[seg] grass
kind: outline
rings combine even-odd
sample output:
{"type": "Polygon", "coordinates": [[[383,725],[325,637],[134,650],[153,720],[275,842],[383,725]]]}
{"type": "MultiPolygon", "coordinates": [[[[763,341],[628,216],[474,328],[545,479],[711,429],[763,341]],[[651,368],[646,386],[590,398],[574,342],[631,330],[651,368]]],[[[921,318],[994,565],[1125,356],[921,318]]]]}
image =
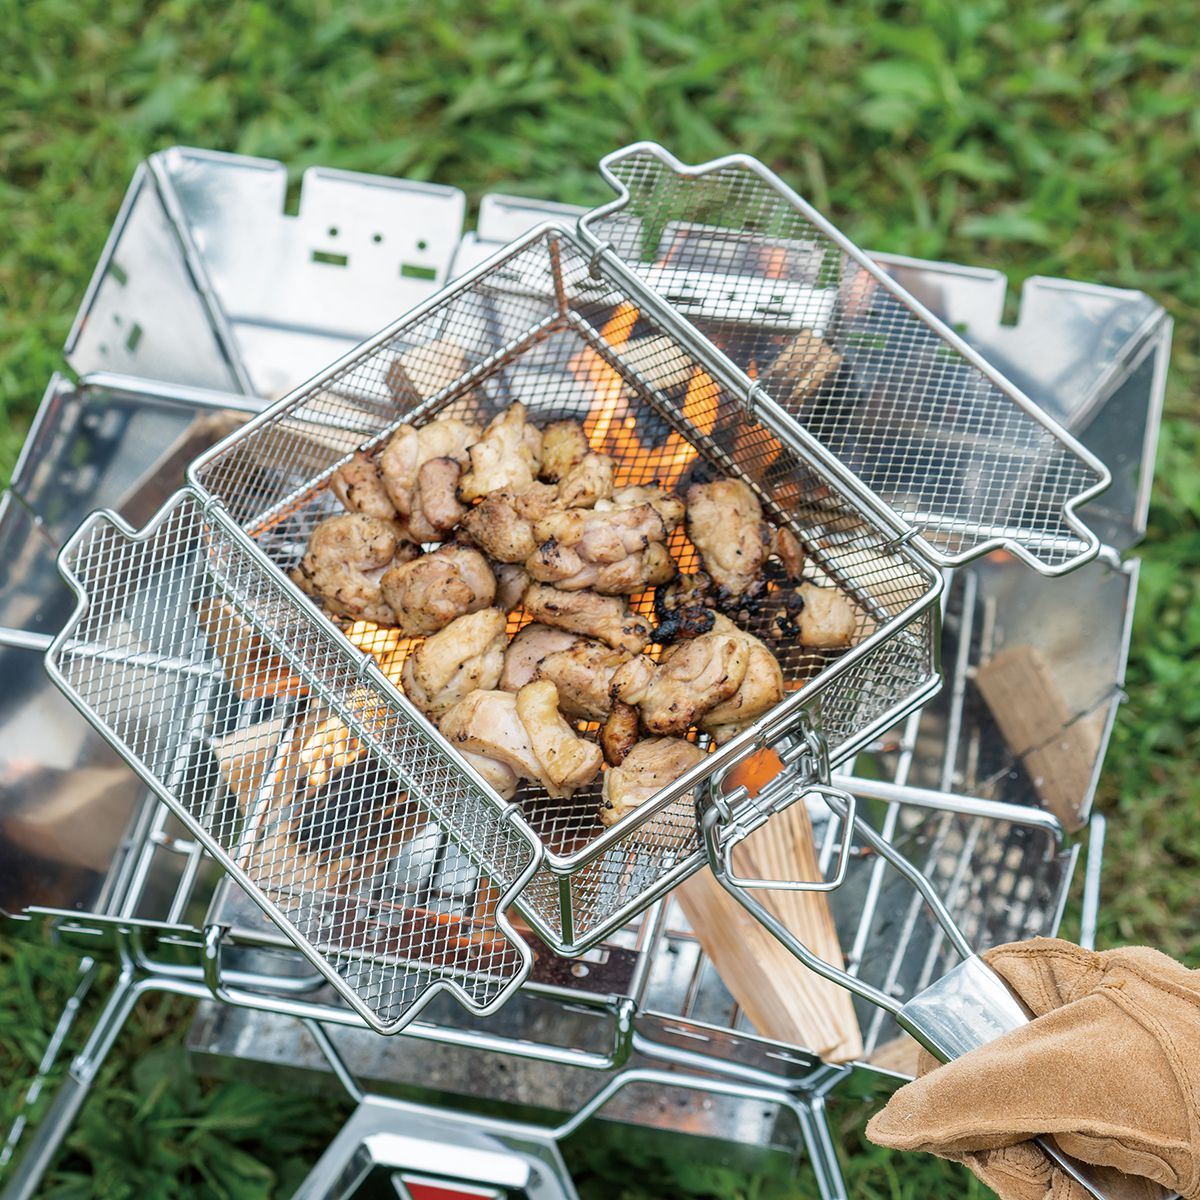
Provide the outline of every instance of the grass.
{"type": "MultiPolygon", "coordinates": [[[[1015,284],[1032,274],[1063,275],[1149,291],[1177,317],[1176,342],[1128,684],[1098,804],[1111,818],[1100,943],[1149,942],[1200,966],[1195,880],[1200,858],[1195,762],[1200,755],[1200,434],[1197,417],[1200,340],[1200,212],[1194,203],[1194,167],[1200,153],[1200,49],[1188,0],[861,0],[760,3],[591,0],[406,3],[232,1],[218,10],[199,0],[133,1],[0,0],[0,480],[6,479],[132,170],[150,152],[179,142],[283,159],[296,173],[312,163],[457,183],[475,197],[492,186],[586,203],[604,198],[593,165],[604,152],[636,138],[653,137],[690,162],[739,148],[764,158],[859,242],[876,249],[1005,267],[1015,284]]],[[[123,1035],[47,1189],[52,1196],[282,1196],[336,1122],[328,1106],[230,1084],[201,1086],[189,1075],[179,1047],[187,1009],[164,1001],[144,1005],[123,1035]]],[[[75,978],[70,955],[12,938],[0,944],[0,1099],[10,1109],[75,978]]],[[[868,1150],[854,1156],[852,1194],[875,1199],[984,1193],[956,1167],[868,1150]]],[[[590,1174],[589,1195],[766,1197],[767,1184],[727,1177],[686,1178],[685,1163],[625,1164],[619,1184],[590,1174]]],[[[861,1120],[848,1113],[844,1135],[859,1146],[861,1120]]]]}

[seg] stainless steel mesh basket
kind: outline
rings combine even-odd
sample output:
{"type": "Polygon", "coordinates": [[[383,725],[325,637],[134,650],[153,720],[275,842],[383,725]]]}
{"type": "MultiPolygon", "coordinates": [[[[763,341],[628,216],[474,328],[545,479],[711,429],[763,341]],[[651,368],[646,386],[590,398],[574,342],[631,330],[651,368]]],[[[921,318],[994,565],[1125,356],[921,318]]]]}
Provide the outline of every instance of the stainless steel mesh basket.
{"type": "MultiPolygon", "coordinates": [[[[578,954],[701,865],[704,856],[696,810],[733,764],[770,744],[787,768],[769,795],[781,806],[793,801],[824,755],[837,764],[936,689],[938,571],[911,542],[915,533],[788,414],[798,406],[843,405],[854,373],[836,339],[860,291],[840,283],[862,256],[839,237],[797,251],[825,292],[823,325],[805,310],[767,328],[737,306],[745,263],[726,273],[730,317],[710,330],[721,350],[622,259],[595,239],[584,231],[548,226],[521,240],[284,399],[192,466],[191,487],[141,535],[94,516],[64,551],[63,566],[82,600],[48,658],[56,679],[375,1028],[395,1032],[440,987],[481,1010],[500,1002],[528,970],[529,954],[505,917],[512,904],[559,953],[578,954]],[[574,416],[617,462],[617,483],[677,483],[706,468],[740,478],[753,488],[773,522],[791,528],[805,546],[807,581],[843,593],[855,611],[855,632],[847,649],[813,652],[778,634],[770,604],[759,604],[745,622],[780,658],[788,690],[783,702],[608,830],[597,820],[597,785],[564,802],[528,785],[506,804],[403,696],[396,683],[408,645],[387,628],[333,621],[287,579],[317,522],[340,509],[327,480],[355,451],[381,447],[399,425],[449,415],[484,421],[519,398],[535,422],[574,416]],[[220,723],[222,695],[262,697],[269,761],[253,807],[242,810],[188,751],[188,722],[220,723]],[[479,921],[465,926],[440,901],[483,878],[479,921]],[[325,757],[332,786],[297,787],[325,757]],[[439,874],[412,859],[431,845],[447,866],[439,874]],[[204,703],[186,688],[207,687],[204,703]]],[[[679,240],[678,228],[651,230],[642,216],[609,214],[601,228],[636,263],[649,238],[679,240]]],[[[932,352],[900,339],[885,373],[918,389],[923,378],[911,360],[932,352]]],[[[1067,533],[1038,535],[1057,548],[1053,571],[1089,551],[1065,514],[1067,533]]],[[[781,236],[747,222],[742,241],[775,252],[781,236]]],[[[686,571],[695,552],[679,530],[669,548],[686,571]]],[[[969,372],[946,375],[945,389],[990,374],[967,358],[969,372]]]]}

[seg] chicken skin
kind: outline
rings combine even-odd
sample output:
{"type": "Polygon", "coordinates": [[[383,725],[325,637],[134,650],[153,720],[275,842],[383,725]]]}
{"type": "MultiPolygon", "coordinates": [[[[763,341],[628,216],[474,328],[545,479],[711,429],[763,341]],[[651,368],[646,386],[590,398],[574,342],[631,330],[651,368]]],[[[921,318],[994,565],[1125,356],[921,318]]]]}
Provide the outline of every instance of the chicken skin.
{"type": "Polygon", "coordinates": [[[394,622],[405,636],[417,636],[435,633],[460,616],[492,606],[496,591],[496,581],[483,555],[473,548],[451,544],[404,564],[388,569],[381,578],[382,595],[395,613],[394,622]]]}
{"type": "Polygon", "coordinates": [[[717,743],[728,741],[784,698],[784,680],[779,662],[770,649],[760,640],[737,626],[722,614],[715,614],[714,632],[735,637],[745,645],[748,655],[746,672],[736,692],[728,699],[714,706],[700,717],[698,724],[702,731],[712,734],[717,743]]]}
{"type": "Polygon", "coordinates": [[[592,589],[603,594],[634,594],[671,578],[676,568],[664,544],[667,532],[662,518],[649,503],[626,508],[612,508],[602,511],[575,509],[553,513],[534,524],[533,533],[539,545],[524,563],[534,581],[551,583],[563,590],[592,589]]]}
{"type": "Polygon", "coordinates": [[[468,463],[468,449],[480,436],[478,427],[474,424],[450,417],[440,417],[420,427],[405,424],[396,429],[379,458],[379,473],[392,504],[401,518],[407,519],[413,511],[413,498],[422,466],[433,459],[450,458],[463,467],[468,463]]]}
{"type": "Polygon", "coordinates": [[[536,550],[537,544],[533,531],[534,524],[557,509],[557,489],[553,485],[538,483],[521,492],[510,489],[501,489],[485,497],[482,502],[470,509],[462,519],[462,529],[489,557],[501,563],[522,564],[536,550]]]}
{"type": "Polygon", "coordinates": [[[713,708],[733,697],[744,680],[749,660],[749,648],[736,634],[715,631],[672,646],[657,665],[646,656],[638,656],[617,670],[612,679],[611,690],[613,697],[640,709],[642,724],[648,732],[658,735],[682,734],[713,708]]]}
{"type": "Polygon", "coordinates": [[[762,585],[763,567],[772,547],[772,529],[763,518],[761,506],[754,492],[741,480],[723,479],[707,484],[694,484],[687,491],[687,528],[689,537],[702,557],[706,571],[713,581],[726,595],[737,598],[753,592],[762,585]]]}
{"type": "Polygon", "coordinates": [[[628,603],[623,597],[603,596],[587,590],[567,592],[548,585],[532,583],[526,591],[523,600],[524,607],[533,620],[552,627],[595,638],[612,648],[638,654],[648,643],[651,631],[650,623],[643,617],[630,611],[628,603]]]}
{"type": "Polygon", "coordinates": [[[601,769],[602,759],[600,747],[578,736],[559,712],[555,685],[545,680],[532,682],[515,693],[499,690],[476,690],[444,714],[440,722],[441,732],[458,749],[475,757],[470,761],[480,769],[479,759],[489,759],[508,768],[514,775],[540,784],[552,797],[563,798],[591,782],[601,769]]]}
{"type": "MultiPolygon", "coordinates": [[[[706,753],[694,744],[681,738],[656,737],[643,740],[633,747],[618,766],[612,766],[605,772],[602,797],[598,813],[599,821],[606,827],[612,826],[704,759],[706,753]]],[[[694,822],[691,794],[687,793],[676,802],[680,810],[681,822],[694,822]]]]}
{"type": "Polygon", "coordinates": [[[404,563],[419,554],[419,548],[403,538],[399,523],[359,513],[347,513],[325,519],[314,528],[305,553],[297,567],[290,573],[293,580],[304,592],[321,602],[327,610],[337,616],[353,620],[365,620],[389,626],[396,620],[393,611],[382,594],[380,580],[385,570],[394,563],[404,563]]]}
{"type": "Polygon", "coordinates": [[[404,662],[401,677],[405,693],[415,706],[435,721],[474,690],[495,688],[502,672],[504,660],[506,617],[499,609],[488,608],[461,616],[414,648],[404,662]]]}
{"type": "Polygon", "coordinates": [[[550,680],[556,685],[562,710],[568,716],[589,720],[602,720],[608,716],[613,702],[610,693],[612,678],[617,669],[630,660],[631,655],[588,638],[578,638],[569,647],[558,649],[543,656],[535,665],[535,678],[550,680]]]}
{"type": "Polygon", "coordinates": [[[606,762],[613,766],[620,765],[628,754],[638,742],[640,716],[637,708],[615,699],[608,716],[600,732],[600,744],[606,762]]]}
{"type": "Polygon", "coordinates": [[[499,684],[500,689],[515,692],[535,678],[538,665],[546,656],[574,645],[580,639],[576,634],[537,623],[528,624],[516,634],[505,651],[504,667],[499,684]]]}
{"type": "Polygon", "coordinates": [[[482,437],[469,448],[470,464],[459,485],[459,497],[466,503],[504,489],[520,492],[530,487],[540,467],[542,448],[542,432],[527,421],[525,405],[515,402],[491,420],[482,437]]]}

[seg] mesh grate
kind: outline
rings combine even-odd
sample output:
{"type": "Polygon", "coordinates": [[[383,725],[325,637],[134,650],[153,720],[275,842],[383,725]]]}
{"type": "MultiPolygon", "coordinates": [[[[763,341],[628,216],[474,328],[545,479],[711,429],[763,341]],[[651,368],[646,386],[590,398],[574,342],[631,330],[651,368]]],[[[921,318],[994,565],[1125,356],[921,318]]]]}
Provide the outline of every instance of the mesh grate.
{"type": "Polygon", "coordinates": [[[418,728],[404,707],[367,682],[359,657],[326,637],[309,612],[296,608],[276,578],[227,531],[207,521],[195,498],[182,493],[145,534],[133,537],[99,513],[72,540],[63,561],[86,603],[59,639],[48,661],[60,684],[137,766],[213,854],[242,880],[372,1026],[389,1033],[407,1022],[435,985],[450,987],[477,1010],[499,1002],[527,973],[529,952],[497,930],[494,912],[479,919],[470,906],[483,877],[518,879],[536,860],[529,836],[505,825],[450,756],[418,728]],[[237,726],[240,706],[253,699],[294,717],[290,733],[280,743],[278,721],[268,721],[241,735],[239,755],[267,765],[265,786],[251,798],[237,799],[209,745],[237,726]]]}
{"type": "Polygon", "coordinates": [[[689,170],[656,146],[641,145],[616,152],[602,166],[624,199],[583,219],[581,226],[618,255],[743,372],[807,430],[923,536],[946,561],[962,561],[1002,544],[1017,551],[1046,573],[1059,573],[1095,554],[1096,540],[1074,517],[1073,509],[1108,483],[1105,469],[1038,412],[1014,386],[988,370],[956,336],[933,317],[912,307],[915,302],[761,164],[741,156],[689,170]]]}
{"type": "MultiPolygon", "coordinates": [[[[657,482],[669,488],[719,473],[741,477],[755,489],[772,519],[790,525],[807,548],[806,579],[847,595],[857,613],[852,648],[884,643],[931,604],[939,586],[935,574],[835,483],[819,461],[777,429],[747,422],[738,398],[639,301],[640,292],[601,266],[594,275],[585,250],[563,229],[537,232],[282,402],[193,466],[193,481],[223,504],[223,515],[244,528],[282,573],[299,561],[314,525],[342,508],[326,486],[329,476],[354,450],[380,447],[399,424],[447,414],[483,423],[516,399],[525,403],[534,422],[570,417],[582,420],[593,448],[615,456],[617,484],[657,482]]],[[[694,805],[685,779],[647,803],[607,835],[597,819],[598,784],[563,803],[530,786],[517,796],[522,813],[547,851],[547,871],[581,876],[570,889],[565,922],[556,880],[525,894],[522,906],[549,940],[564,950],[578,938],[596,939],[620,908],[651,895],[666,873],[696,855],[694,805]],[[602,836],[604,852],[588,863],[602,836]]],[[[774,590],[740,619],[773,647],[791,690],[779,709],[793,714],[848,667],[843,652],[807,652],[779,627],[780,599],[774,590]]],[[[874,710],[910,703],[933,676],[930,627],[925,621],[897,649],[907,668],[872,678],[863,721],[854,722],[855,686],[846,691],[834,753],[874,719],[874,710]]],[[[341,631],[377,658],[386,677],[398,683],[400,667],[414,643],[359,621],[341,631]]],[[[696,567],[695,553],[680,530],[670,546],[683,570],[696,567]]],[[[322,612],[313,616],[334,645],[333,621],[322,612]]],[[[634,608],[650,613],[651,596],[633,597],[634,608]]],[[[725,757],[741,753],[736,741],[720,749],[725,757]]],[[[518,611],[509,632],[526,620],[518,611]]],[[[297,607],[312,611],[293,591],[297,607]]]]}

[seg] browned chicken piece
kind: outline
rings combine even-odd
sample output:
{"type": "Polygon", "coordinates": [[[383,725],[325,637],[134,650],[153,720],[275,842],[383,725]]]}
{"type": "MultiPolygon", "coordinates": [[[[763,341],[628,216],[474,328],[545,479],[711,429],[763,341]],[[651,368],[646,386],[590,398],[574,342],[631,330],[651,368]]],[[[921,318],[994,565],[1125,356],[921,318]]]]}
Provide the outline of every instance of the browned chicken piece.
{"type": "Polygon", "coordinates": [[[325,519],[313,529],[306,551],[299,564],[291,573],[291,578],[304,592],[319,601],[336,616],[391,626],[395,620],[394,613],[382,595],[380,577],[393,562],[404,563],[419,554],[419,548],[403,538],[399,523],[359,513],[347,513],[325,519]]]}
{"type": "Polygon", "coordinates": [[[408,519],[409,534],[414,541],[425,543],[443,540],[449,532],[455,528],[468,510],[457,498],[457,487],[462,471],[462,465],[452,457],[440,457],[428,460],[419,469],[408,519]]]}
{"type": "Polygon", "coordinates": [[[572,645],[546,654],[536,664],[535,677],[550,680],[557,686],[561,709],[569,716],[590,720],[603,720],[612,709],[610,690],[613,673],[632,657],[625,651],[612,649],[600,642],[586,638],[578,638],[572,645]]]}
{"type": "Polygon", "coordinates": [[[496,791],[504,799],[508,800],[514,796],[520,781],[518,774],[506,763],[490,757],[463,750],[463,757],[496,791]]]}
{"type": "Polygon", "coordinates": [[[622,597],[600,595],[590,591],[565,592],[552,586],[533,582],[524,595],[523,604],[532,619],[546,625],[595,638],[614,648],[636,655],[647,645],[651,631],[650,623],[643,617],[630,611],[627,600],[622,597]]]}
{"type": "Polygon", "coordinates": [[[611,684],[612,697],[640,708],[642,724],[647,731],[657,735],[680,734],[696,723],[710,710],[733,696],[744,681],[750,656],[748,647],[738,636],[724,632],[712,632],[670,647],[657,665],[645,655],[637,656],[616,671],[611,684]]]}
{"type": "Polygon", "coordinates": [[[714,632],[728,634],[740,640],[747,647],[748,659],[745,675],[736,692],[727,700],[710,709],[699,719],[699,729],[712,735],[718,744],[726,742],[783,699],[785,692],[781,667],[775,655],[761,640],[737,626],[722,614],[715,614],[714,632]]]}
{"type": "Polygon", "coordinates": [[[488,608],[461,616],[414,648],[405,661],[401,674],[405,693],[417,708],[435,720],[474,690],[495,688],[502,672],[506,642],[506,615],[498,609],[488,608]]]}
{"type": "Polygon", "coordinates": [[[856,609],[844,595],[832,587],[820,587],[811,583],[804,583],[797,589],[804,605],[795,620],[801,645],[812,648],[839,648],[851,645],[858,626],[858,615],[856,609]]]}
{"type": "Polygon", "coordinates": [[[579,639],[579,635],[538,623],[531,623],[523,628],[514,636],[505,653],[504,667],[499,686],[503,690],[515,692],[535,678],[537,666],[546,656],[574,645],[579,639]]]}
{"type": "Polygon", "coordinates": [[[579,465],[590,452],[590,447],[581,422],[566,419],[549,422],[543,428],[543,442],[540,475],[543,480],[557,483],[573,468],[579,465]]]}
{"type": "Polygon", "coordinates": [[[559,481],[558,488],[559,503],[564,508],[592,508],[599,502],[609,499],[613,493],[614,460],[609,455],[589,453],[578,463],[567,470],[559,481]]]}
{"type": "Polygon", "coordinates": [[[687,523],[688,535],[703,559],[705,569],[716,585],[731,597],[740,597],[755,590],[762,582],[762,569],[771,549],[772,529],[764,520],[760,503],[753,491],[742,480],[724,479],[712,483],[691,485],[687,494],[687,523]]]}
{"type": "Polygon", "coordinates": [[[773,531],[771,554],[781,562],[787,578],[797,581],[801,578],[805,557],[801,542],[791,530],[785,527],[778,527],[773,531]]]}
{"type": "Polygon", "coordinates": [[[557,488],[553,485],[538,483],[521,492],[505,488],[486,496],[483,501],[468,511],[461,523],[466,533],[489,557],[503,563],[523,563],[537,547],[532,525],[557,509],[557,488]]]}
{"type": "MultiPolygon", "coordinates": [[[[630,485],[614,490],[611,498],[612,506],[622,508],[628,508],[645,503],[650,504],[660,516],[668,533],[674,530],[684,521],[686,510],[685,502],[677,496],[665,491],[657,484],[649,485],[630,485]]],[[[602,503],[599,507],[606,507],[602,503]]]]}
{"type": "Polygon", "coordinates": [[[348,511],[361,513],[384,520],[394,520],[397,514],[374,461],[362,451],[357,451],[347,463],[333,472],[329,480],[330,489],[348,511]]]}
{"type": "Polygon", "coordinates": [[[396,430],[380,455],[379,471],[388,494],[397,512],[405,519],[410,516],[421,467],[432,459],[449,457],[464,467],[468,461],[468,448],[481,436],[475,424],[450,417],[440,417],[422,426],[402,425],[396,430]]]}
{"type": "Polygon", "coordinates": [[[680,572],[667,585],[657,588],[654,595],[655,615],[658,623],[652,639],[655,643],[668,644],[680,640],[696,637],[713,629],[715,616],[712,582],[703,572],[689,573],[680,572]]]}
{"type": "Polygon", "coordinates": [[[508,768],[515,775],[541,784],[554,797],[565,797],[593,780],[602,766],[600,747],[577,736],[558,711],[556,689],[547,681],[535,681],[515,694],[499,690],[476,690],[444,714],[439,724],[443,735],[460,751],[477,757],[470,760],[483,773],[478,758],[490,759],[508,768]]]}
{"type": "Polygon", "coordinates": [[[491,606],[495,597],[496,581],[483,555],[473,548],[451,544],[402,565],[390,568],[382,577],[381,588],[384,597],[395,613],[395,625],[407,636],[419,636],[438,632],[456,618],[491,606]]]}
{"type": "Polygon", "coordinates": [[[497,582],[496,605],[507,612],[520,606],[522,597],[530,581],[528,573],[520,563],[504,563],[493,561],[489,563],[497,582]]]}
{"type": "Polygon", "coordinates": [[[569,796],[576,790],[589,784],[601,770],[602,754],[599,746],[579,736],[560,713],[558,691],[550,680],[536,680],[520,689],[516,696],[517,713],[528,734],[534,753],[540,764],[539,778],[551,796],[569,796]]]}
{"type": "MultiPolygon", "coordinates": [[[[609,828],[705,759],[705,752],[694,744],[681,738],[665,738],[657,737],[641,741],[631,749],[619,765],[611,767],[605,772],[602,797],[598,813],[600,823],[609,828]]],[[[695,820],[691,810],[692,798],[689,792],[682,797],[671,808],[679,807],[681,824],[695,820]]]]}
{"type": "Polygon", "coordinates": [[[632,594],[667,581],[675,572],[674,562],[665,548],[666,529],[660,516],[649,503],[627,508],[616,508],[603,511],[576,509],[553,513],[535,524],[532,532],[539,545],[526,561],[526,568],[535,581],[552,583],[564,590],[592,589],[603,594],[632,594]]]}
{"type": "Polygon", "coordinates": [[[600,743],[605,760],[611,765],[620,765],[638,741],[640,716],[637,708],[618,700],[612,702],[612,708],[600,732],[600,743]]]}
{"type": "Polygon", "coordinates": [[[529,488],[537,475],[541,459],[542,433],[526,421],[526,408],[521,402],[514,402],[490,422],[481,438],[470,447],[470,466],[459,484],[459,497],[467,503],[504,489],[520,492],[529,488]]]}

